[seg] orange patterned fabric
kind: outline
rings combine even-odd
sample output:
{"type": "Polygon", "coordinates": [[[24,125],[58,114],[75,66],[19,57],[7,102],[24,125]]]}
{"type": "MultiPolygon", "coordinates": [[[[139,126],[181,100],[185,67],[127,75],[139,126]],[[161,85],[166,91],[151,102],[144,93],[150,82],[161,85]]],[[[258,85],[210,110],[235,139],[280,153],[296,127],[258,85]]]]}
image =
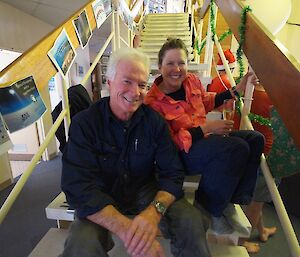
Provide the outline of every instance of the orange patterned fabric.
{"type": "Polygon", "coordinates": [[[183,83],[183,87],[186,94],[186,101],[177,101],[166,95],[160,90],[158,86],[161,82],[163,80],[161,76],[156,79],[153,84],[146,97],[144,102],[160,113],[167,121],[174,141],[180,150],[188,152],[192,144],[192,137],[188,129],[195,127],[198,127],[206,123],[206,114],[210,111],[214,109],[215,97],[216,93],[210,93],[206,92],[199,79],[193,74],[189,73],[183,83]]]}

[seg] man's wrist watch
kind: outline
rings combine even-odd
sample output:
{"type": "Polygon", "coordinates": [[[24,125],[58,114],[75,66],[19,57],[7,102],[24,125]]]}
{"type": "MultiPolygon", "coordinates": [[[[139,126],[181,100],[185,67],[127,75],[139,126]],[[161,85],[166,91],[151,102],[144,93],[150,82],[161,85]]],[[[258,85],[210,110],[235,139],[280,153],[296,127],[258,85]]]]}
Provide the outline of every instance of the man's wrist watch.
{"type": "Polygon", "coordinates": [[[152,201],[151,203],[155,208],[157,212],[163,216],[166,212],[167,211],[167,207],[161,202],[156,200],[152,201]]]}

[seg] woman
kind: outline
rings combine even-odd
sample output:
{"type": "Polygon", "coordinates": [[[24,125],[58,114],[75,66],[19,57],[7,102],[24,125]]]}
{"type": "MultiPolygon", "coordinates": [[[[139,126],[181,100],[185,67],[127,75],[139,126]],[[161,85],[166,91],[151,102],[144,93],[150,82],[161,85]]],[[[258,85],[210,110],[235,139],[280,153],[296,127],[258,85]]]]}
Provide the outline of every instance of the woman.
{"type": "Polygon", "coordinates": [[[231,99],[245,88],[246,83],[251,74],[247,74],[236,88],[228,90],[222,94],[206,93],[197,76],[187,72],[187,62],[188,50],[181,39],[169,39],[161,48],[158,55],[159,59],[158,65],[161,75],[155,81],[144,101],[161,114],[168,122],[172,136],[180,151],[187,175],[202,174],[198,189],[195,193],[195,204],[209,212],[211,219],[211,229],[218,234],[232,233],[234,229],[244,233],[248,233],[242,225],[237,223],[235,209],[233,203],[242,204],[249,204],[251,200],[264,143],[264,138],[260,133],[252,131],[232,131],[233,120],[221,120],[207,121],[205,116],[208,112],[221,105],[225,99],[231,99]]]}

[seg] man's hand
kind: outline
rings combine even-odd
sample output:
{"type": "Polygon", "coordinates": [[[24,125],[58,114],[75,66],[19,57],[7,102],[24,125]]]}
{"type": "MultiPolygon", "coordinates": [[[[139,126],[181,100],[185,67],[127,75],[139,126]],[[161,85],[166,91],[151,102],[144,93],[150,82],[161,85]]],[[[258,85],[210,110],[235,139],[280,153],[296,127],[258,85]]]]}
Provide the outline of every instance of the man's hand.
{"type": "Polygon", "coordinates": [[[207,121],[205,125],[201,126],[201,128],[204,134],[209,134],[209,133],[222,135],[226,135],[232,130],[234,122],[233,120],[210,120],[212,121],[207,121]]]}
{"type": "Polygon", "coordinates": [[[156,240],[154,240],[149,250],[145,253],[143,253],[139,255],[131,255],[134,257],[165,257],[165,255],[162,247],[158,241],[156,240]]]}
{"type": "MultiPolygon", "coordinates": [[[[127,249],[128,253],[134,256],[140,254],[144,254],[149,251],[149,249],[153,247],[153,243],[158,231],[158,224],[160,220],[160,216],[155,209],[154,206],[151,205],[142,212],[134,218],[129,228],[126,233],[124,244],[127,249]]],[[[159,255],[153,255],[156,256],[161,256],[159,255]]]]}

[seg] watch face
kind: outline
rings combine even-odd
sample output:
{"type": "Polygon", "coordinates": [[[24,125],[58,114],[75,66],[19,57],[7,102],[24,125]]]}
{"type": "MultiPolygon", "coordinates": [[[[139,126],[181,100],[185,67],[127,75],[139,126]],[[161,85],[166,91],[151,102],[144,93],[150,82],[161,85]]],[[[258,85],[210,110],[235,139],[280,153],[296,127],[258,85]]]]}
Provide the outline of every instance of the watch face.
{"type": "Polygon", "coordinates": [[[156,208],[157,212],[158,212],[163,215],[164,215],[165,211],[166,213],[166,208],[164,204],[158,201],[154,201],[154,203],[153,203],[156,208]]]}

